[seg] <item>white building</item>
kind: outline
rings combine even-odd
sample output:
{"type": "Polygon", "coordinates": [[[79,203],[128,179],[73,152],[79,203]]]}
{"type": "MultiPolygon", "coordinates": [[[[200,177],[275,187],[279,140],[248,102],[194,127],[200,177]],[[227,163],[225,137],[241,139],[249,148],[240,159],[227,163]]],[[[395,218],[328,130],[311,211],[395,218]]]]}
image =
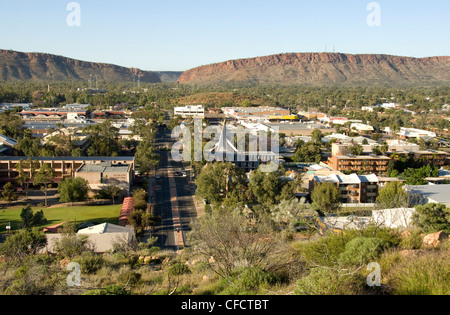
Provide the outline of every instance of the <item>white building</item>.
{"type": "Polygon", "coordinates": [[[202,105],[189,105],[191,106],[179,107],[175,107],[174,110],[174,115],[176,116],[180,116],[184,118],[192,117],[195,118],[204,118],[205,116],[205,110],[202,105]]]}
{"type": "Polygon", "coordinates": [[[359,123],[355,123],[351,125],[350,129],[353,130],[357,130],[359,132],[372,132],[374,131],[374,127],[370,125],[359,123]]]}
{"type": "Polygon", "coordinates": [[[436,138],[437,136],[435,132],[423,130],[412,128],[405,128],[403,126],[398,134],[401,138],[405,139],[412,138],[420,139],[426,137],[436,138]]]}

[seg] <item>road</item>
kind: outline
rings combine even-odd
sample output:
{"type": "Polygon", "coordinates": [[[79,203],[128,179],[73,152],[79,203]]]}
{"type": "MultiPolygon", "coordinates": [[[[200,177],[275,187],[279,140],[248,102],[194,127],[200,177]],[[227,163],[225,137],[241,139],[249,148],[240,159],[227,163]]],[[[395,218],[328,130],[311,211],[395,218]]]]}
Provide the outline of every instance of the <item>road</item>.
{"type": "MultiPolygon", "coordinates": [[[[161,223],[155,227],[153,236],[158,238],[157,244],[161,249],[172,250],[177,250],[181,249],[180,243],[186,238],[186,233],[190,231],[190,224],[197,214],[193,199],[193,192],[191,188],[187,177],[174,176],[174,172],[180,172],[185,165],[180,162],[176,162],[172,160],[170,151],[157,151],[161,156],[160,167],[157,174],[161,177],[155,181],[155,197],[154,214],[162,218],[161,223]]],[[[157,135],[156,142],[157,147],[164,146],[171,149],[175,141],[171,139],[169,130],[161,127],[157,135]]]]}

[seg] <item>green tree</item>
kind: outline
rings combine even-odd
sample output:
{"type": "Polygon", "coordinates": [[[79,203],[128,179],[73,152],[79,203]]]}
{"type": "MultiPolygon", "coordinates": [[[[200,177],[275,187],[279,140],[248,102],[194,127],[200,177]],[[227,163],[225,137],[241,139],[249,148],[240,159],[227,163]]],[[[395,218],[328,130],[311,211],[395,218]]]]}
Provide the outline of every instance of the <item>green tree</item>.
{"type": "Polygon", "coordinates": [[[428,177],[438,177],[439,175],[439,168],[436,166],[427,165],[422,167],[419,169],[408,168],[403,174],[405,178],[407,186],[408,185],[425,185],[428,183],[426,179],[428,177]]]}
{"type": "Polygon", "coordinates": [[[85,179],[81,178],[68,178],[59,183],[58,187],[58,191],[59,197],[61,202],[68,203],[80,202],[85,201],[88,197],[89,187],[88,183],[85,179]]]}
{"type": "Polygon", "coordinates": [[[37,186],[41,186],[41,190],[44,191],[45,197],[45,206],[49,205],[48,204],[47,196],[48,194],[48,187],[49,185],[52,181],[54,177],[54,172],[50,165],[46,164],[43,164],[40,169],[36,174],[33,180],[33,185],[37,186]]]}
{"type": "Polygon", "coordinates": [[[15,233],[6,239],[5,243],[0,245],[0,252],[7,257],[13,259],[17,259],[21,260],[30,255],[36,255],[39,251],[45,247],[47,243],[47,239],[44,233],[38,229],[34,228],[35,229],[23,229],[15,233]]]}
{"type": "Polygon", "coordinates": [[[400,182],[390,182],[380,189],[379,194],[376,200],[376,209],[386,209],[405,208],[409,207],[410,201],[410,197],[408,192],[403,189],[403,184],[400,182]]]}
{"type": "Polygon", "coordinates": [[[113,199],[113,204],[115,204],[115,202],[116,198],[120,195],[121,189],[119,186],[115,185],[109,185],[105,190],[106,194],[111,197],[112,201],[113,199]]]}
{"type": "Polygon", "coordinates": [[[5,201],[9,203],[18,199],[17,198],[16,190],[11,182],[7,182],[3,187],[2,196],[5,201]]]}
{"type": "Polygon", "coordinates": [[[416,226],[420,228],[423,232],[428,233],[433,233],[443,231],[450,234],[450,210],[445,205],[441,204],[430,203],[425,205],[416,207],[416,211],[413,217],[413,221],[416,226]]]}
{"type": "Polygon", "coordinates": [[[203,168],[196,180],[197,190],[196,195],[206,200],[211,204],[217,205],[222,203],[222,202],[230,197],[230,195],[235,189],[243,187],[245,182],[245,175],[243,171],[231,163],[218,162],[208,164],[203,168]]]}
{"type": "Polygon", "coordinates": [[[313,209],[318,212],[320,216],[324,216],[331,213],[337,213],[341,207],[341,193],[338,187],[333,183],[318,183],[315,187],[311,195],[313,209]]]}

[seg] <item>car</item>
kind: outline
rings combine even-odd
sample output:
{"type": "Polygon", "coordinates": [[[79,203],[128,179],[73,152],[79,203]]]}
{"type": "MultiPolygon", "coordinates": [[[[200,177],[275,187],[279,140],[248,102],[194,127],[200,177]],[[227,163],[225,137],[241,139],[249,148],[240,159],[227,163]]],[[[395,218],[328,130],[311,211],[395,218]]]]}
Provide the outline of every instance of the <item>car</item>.
{"type": "Polygon", "coordinates": [[[155,175],[157,176],[154,178],[159,179],[162,177],[160,175],[155,175]]]}
{"type": "Polygon", "coordinates": [[[187,176],[186,172],[182,172],[182,177],[187,177],[187,176]]]}

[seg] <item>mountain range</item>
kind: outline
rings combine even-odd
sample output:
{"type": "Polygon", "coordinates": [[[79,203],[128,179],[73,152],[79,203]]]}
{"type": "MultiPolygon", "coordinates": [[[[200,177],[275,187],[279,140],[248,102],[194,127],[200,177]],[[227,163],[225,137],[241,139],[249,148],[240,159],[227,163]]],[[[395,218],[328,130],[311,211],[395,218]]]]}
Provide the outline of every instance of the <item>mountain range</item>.
{"type": "Polygon", "coordinates": [[[80,80],[85,81],[90,80],[92,74],[92,80],[115,82],[127,82],[138,81],[138,75],[140,75],[140,81],[148,83],[171,82],[175,82],[182,72],[160,72],[144,71],[133,68],[128,68],[110,64],[89,62],[43,53],[26,53],[8,50],[0,50],[0,81],[16,80],[29,81],[75,81],[80,80]]]}
{"type": "Polygon", "coordinates": [[[252,58],[232,60],[214,64],[202,66],[182,72],[146,71],[134,68],[128,68],[110,64],[89,62],[43,53],[26,53],[8,50],[0,50],[0,82],[11,80],[34,81],[84,81],[93,80],[113,82],[128,82],[137,81],[139,76],[140,81],[146,83],[177,82],[181,84],[209,85],[232,84],[272,84],[320,86],[329,85],[444,85],[450,84],[450,56],[445,56],[418,58],[376,54],[361,54],[357,55],[337,53],[288,53],[252,58]]]}
{"type": "Polygon", "coordinates": [[[177,81],[184,84],[210,85],[228,83],[279,84],[330,85],[362,85],[381,84],[385,85],[408,84],[450,84],[450,56],[418,58],[373,54],[356,55],[336,53],[287,53],[246,59],[232,60],[220,63],[198,67],[184,72],[177,81]]]}

